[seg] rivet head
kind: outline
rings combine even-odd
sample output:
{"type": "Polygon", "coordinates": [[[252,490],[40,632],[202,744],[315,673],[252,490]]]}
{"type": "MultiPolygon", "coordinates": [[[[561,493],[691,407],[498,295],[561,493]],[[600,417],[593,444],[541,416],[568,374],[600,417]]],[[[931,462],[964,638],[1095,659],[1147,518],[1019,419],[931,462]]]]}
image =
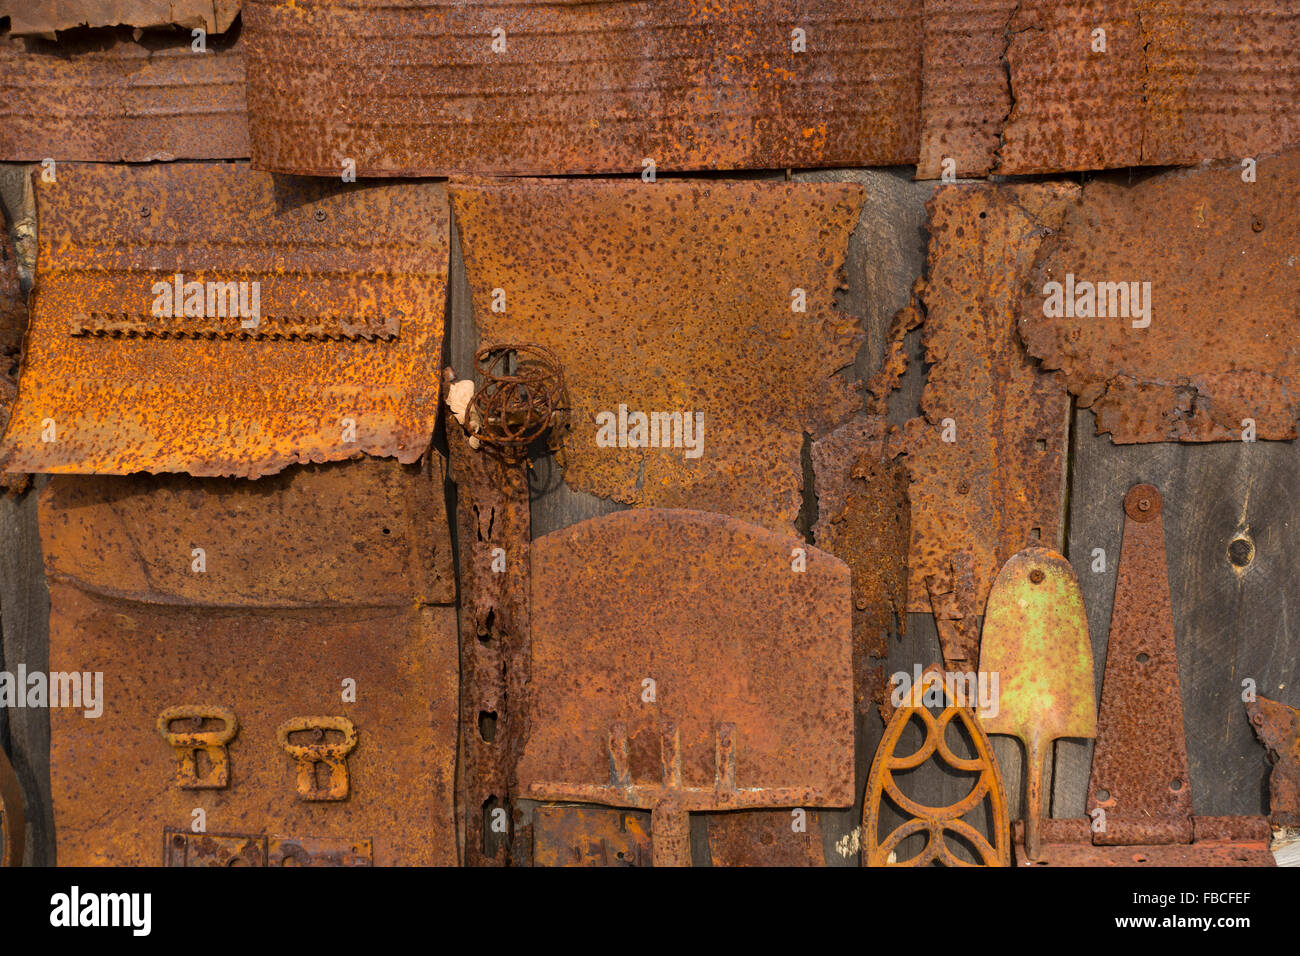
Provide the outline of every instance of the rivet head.
{"type": "Polygon", "coordinates": [[[1030,573],[1029,577],[1030,581],[1036,584],[1042,583],[1045,579],[1045,574],[1043,570],[1039,568],[1035,568],[1030,573]]]}
{"type": "Polygon", "coordinates": [[[1252,230],[1257,233],[1263,231],[1265,224],[1261,217],[1256,216],[1252,219],[1251,226],[1252,230]]]}

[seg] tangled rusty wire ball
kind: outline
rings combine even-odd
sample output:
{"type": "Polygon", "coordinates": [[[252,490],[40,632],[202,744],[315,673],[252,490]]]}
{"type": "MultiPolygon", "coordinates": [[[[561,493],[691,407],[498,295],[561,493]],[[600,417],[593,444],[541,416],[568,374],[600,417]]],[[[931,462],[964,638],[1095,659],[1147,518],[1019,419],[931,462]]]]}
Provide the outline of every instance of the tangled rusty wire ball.
{"type": "Polygon", "coordinates": [[[475,365],[484,382],[470,401],[478,424],[476,435],[484,445],[511,459],[522,459],[533,442],[550,432],[550,444],[553,448],[567,422],[567,398],[562,367],[557,357],[546,347],[525,344],[482,348],[475,355],[475,365]]]}

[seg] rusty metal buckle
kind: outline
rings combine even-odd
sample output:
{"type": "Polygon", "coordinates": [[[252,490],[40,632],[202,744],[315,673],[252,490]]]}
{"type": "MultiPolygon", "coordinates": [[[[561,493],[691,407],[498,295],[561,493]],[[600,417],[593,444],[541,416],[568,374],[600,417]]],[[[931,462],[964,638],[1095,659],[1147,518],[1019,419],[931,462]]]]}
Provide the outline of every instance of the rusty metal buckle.
{"type": "Polygon", "coordinates": [[[281,724],[277,730],[277,737],[281,745],[297,762],[297,788],[300,799],[307,801],[335,801],[347,799],[349,795],[349,780],[346,759],[357,743],[357,732],[351,720],[345,717],[314,716],[292,718],[281,724]],[[289,735],[297,732],[313,732],[317,738],[313,743],[297,744],[290,742],[289,735]],[[323,763],[328,769],[328,781],[322,786],[318,780],[316,766],[323,763]],[[330,730],[344,735],[342,741],[330,742],[325,737],[330,730]]]}
{"type": "Polygon", "coordinates": [[[229,785],[229,757],[226,746],[237,732],[238,722],[233,710],[215,705],[182,705],[165,709],[157,719],[158,732],[177,752],[176,784],[182,789],[223,789],[229,785]],[[189,731],[171,731],[170,724],[178,720],[190,720],[195,728],[189,731]],[[202,730],[203,723],[208,720],[219,720],[225,722],[221,730],[202,730]],[[200,775],[197,757],[202,751],[210,764],[200,775]]]}

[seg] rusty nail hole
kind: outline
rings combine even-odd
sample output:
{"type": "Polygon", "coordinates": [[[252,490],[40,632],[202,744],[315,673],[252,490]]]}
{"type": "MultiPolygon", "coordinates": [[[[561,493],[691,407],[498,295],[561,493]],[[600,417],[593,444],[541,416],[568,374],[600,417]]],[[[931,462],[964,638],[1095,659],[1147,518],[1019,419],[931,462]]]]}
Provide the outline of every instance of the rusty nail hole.
{"type": "Polygon", "coordinates": [[[390,529],[386,527],[382,527],[382,534],[387,535],[391,534],[390,533],[390,529]]]}
{"type": "Polygon", "coordinates": [[[183,847],[185,844],[185,837],[181,835],[175,835],[172,841],[174,846],[179,847],[183,847]]]}
{"type": "Polygon", "coordinates": [[[1181,791],[1183,784],[1180,779],[1175,779],[1170,782],[1170,789],[1175,792],[1181,791]]]}
{"type": "Polygon", "coordinates": [[[1105,789],[1099,789],[1096,794],[1098,802],[1104,802],[1110,800],[1110,792],[1105,789]]]}
{"type": "Polygon", "coordinates": [[[1033,540],[1041,540],[1041,528],[1035,527],[1030,529],[1030,538],[1033,540]]]}
{"type": "Polygon", "coordinates": [[[982,219],[986,219],[987,217],[987,212],[982,210],[979,214],[979,218],[982,219]]]}
{"type": "Polygon", "coordinates": [[[1255,548],[1252,541],[1243,535],[1232,539],[1228,547],[1228,559],[1235,567],[1244,568],[1252,564],[1255,554],[1255,548]]]}
{"type": "Polygon", "coordinates": [[[1042,583],[1045,579],[1045,574],[1041,568],[1035,568],[1030,573],[1029,577],[1031,582],[1038,584],[1042,583]]]}
{"type": "Polygon", "coordinates": [[[1146,663],[1149,661],[1149,657],[1147,653],[1144,652],[1137,654],[1136,658],[1139,663],[1146,663]]]}
{"type": "Polygon", "coordinates": [[[1036,450],[1041,451],[1046,451],[1046,439],[1037,439],[1035,442],[1035,446],[1036,450]]]}
{"type": "Polygon", "coordinates": [[[1134,854],[1133,858],[1136,863],[1143,863],[1147,862],[1148,858],[1145,854],[1138,853],[1134,854]]]}
{"type": "Polygon", "coordinates": [[[1262,231],[1265,225],[1263,219],[1257,216],[1252,219],[1251,226],[1252,230],[1257,233],[1262,231]]]}
{"type": "Polygon", "coordinates": [[[969,483],[963,480],[959,482],[956,489],[958,493],[964,495],[969,493],[970,489],[969,483]]]}

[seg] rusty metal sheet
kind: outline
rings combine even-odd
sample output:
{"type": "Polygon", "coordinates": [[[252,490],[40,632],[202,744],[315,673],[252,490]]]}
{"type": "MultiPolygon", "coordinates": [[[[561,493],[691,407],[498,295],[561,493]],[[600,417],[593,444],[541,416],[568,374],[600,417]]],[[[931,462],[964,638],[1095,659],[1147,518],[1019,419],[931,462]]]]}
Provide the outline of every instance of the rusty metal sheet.
{"type": "Polygon", "coordinates": [[[1153,485],[1133,485],[1124,499],[1125,517],[1098,722],[1098,738],[1094,751],[1086,805],[1090,815],[1098,807],[1105,809],[1105,827],[1094,833],[1094,843],[1114,845],[1182,843],[1192,842],[1192,799],[1162,521],[1162,495],[1153,485]]]}
{"type": "MultiPolygon", "coordinates": [[[[61,865],[158,865],[160,843],[167,828],[189,830],[199,816],[212,833],[307,835],[318,841],[372,841],[374,864],[454,864],[457,859],[454,794],[458,694],[455,608],[413,601],[378,603],[377,589],[402,587],[381,573],[362,585],[351,571],[335,571],[331,606],[243,606],[230,602],[220,565],[194,575],[214,584],[211,596],[168,601],[153,594],[141,599],[115,592],[112,579],[80,559],[100,528],[111,542],[126,518],[101,507],[72,515],[80,499],[61,490],[74,480],[56,476],[40,497],[40,535],[50,569],[81,565],[81,577],[50,576],[50,672],[83,675],[82,686],[100,685],[96,701],[50,708],[50,775],[61,865]],[[276,732],[299,726],[351,728],[357,743],[316,781],[347,779],[346,798],[320,802],[301,792],[298,757],[283,746],[276,732]],[[189,753],[194,764],[192,777],[176,778],[189,753]],[[95,705],[103,712],[92,720],[83,715],[95,705]]],[[[243,510],[229,492],[213,492],[203,519],[227,518],[221,526],[233,549],[256,549],[281,512],[302,501],[296,488],[267,487],[243,510]]],[[[344,514],[354,506],[361,517],[374,516],[380,505],[355,499],[370,494],[355,462],[340,467],[359,472],[346,500],[321,500],[321,515],[332,510],[335,536],[310,542],[334,567],[365,563],[370,532],[353,535],[344,514]]],[[[159,567],[174,553],[176,537],[147,538],[147,523],[131,536],[144,567],[159,567]]],[[[137,476],[96,478],[101,485],[138,486],[141,497],[152,498],[155,479],[137,476]]],[[[300,593],[305,585],[290,582],[287,593],[300,593]]]]}
{"type": "Polygon", "coordinates": [[[448,252],[448,214],[442,185],[427,183],[372,187],[308,181],[284,182],[240,164],[185,164],[142,167],[61,167],[57,183],[37,183],[40,250],[20,391],[4,441],[11,471],[69,473],[188,472],[195,475],[258,477],[297,462],[341,460],[365,453],[412,463],[425,453],[436,421],[448,252]],[[154,314],[161,298],[167,307],[178,284],[195,312],[235,311],[210,293],[219,284],[234,282],[252,313],[254,291],[260,289],[260,317],[197,315],[171,319],[154,314]]]}
{"type": "Polygon", "coordinates": [[[24,799],[20,783],[4,749],[0,746],[0,867],[14,867],[22,865],[25,850],[26,828],[24,799]]]}
{"type": "Polygon", "coordinates": [[[586,806],[540,805],[533,811],[533,862],[535,866],[554,867],[608,866],[647,867],[653,865],[650,832],[650,814],[642,811],[586,806]]]}
{"type": "Polygon", "coordinates": [[[822,830],[818,814],[810,810],[799,815],[799,829],[795,829],[795,818],[788,812],[747,811],[705,814],[709,856],[712,866],[720,867],[820,867],[825,865],[822,830]]]}
{"type": "Polygon", "coordinates": [[[1259,439],[1294,439],[1300,406],[1300,330],[1295,317],[1300,284],[1293,240],[1300,231],[1300,208],[1278,197],[1300,195],[1300,150],[1258,160],[1256,183],[1245,183],[1237,164],[1163,174],[1129,186],[1094,181],[1083,188],[1081,201],[1068,211],[1056,234],[1043,241],[1023,299],[1019,330],[1028,349],[1047,368],[1059,368],[1080,405],[1096,410],[1098,432],[1109,432],[1114,442],[1243,440],[1250,421],[1259,439]],[[1062,315],[1067,302],[1077,307],[1062,315]],[[1097,295],[1098,284],[1111,283],[1097,295]]]}
{"type": "Polygon", "coordinates": [[[173,25],[189,30],[197,28],[212,34],[223,33],[231,26],[240,9],[240,0],[0,0],[0,17],[10,17],[9,31],[15,35],[52,35],[56,32],[83,27],[108,27],[122,25],[139,28],[159,27],[173,25]]]}
{"type": "Polygon", "coordinates": [[[844,183],[734,182],[519,182],[504,184],[455,184],[450,188],[482,343],[536,342],[558,356],[569,392],[571,429],[562,443],[565,479],[572,488],[631,504],[696,508],[730,514],[779,530],[790,530],[799,511],[803,434],[823,434],[848,417],[861,399],[837,373],[850,365],[863,338],[858,320],[835,310],[834,297],[851,234],[865,198],[861,186],[844,183]],[[633,415],[682,415],[681,430],[636,428],[633,415]]]}
{"type": "Polygon", "coordinates": [[[866,714],[874,702],[886,723],[893,711],[885,673],[891,632],[906,632],[908,549],[911,541],[907,473],[903,462],[884,456],[889,426],[879,417],[856,418],[810,446],[818,503],[818,520],[813,530],[817,545],[848,563],[852,574],[852,611],[855,706],[858,713],[866,714]]]}
{"type": "Polygon", "coordinates": [[[182,475],[137,476],[123,482],[72,476],[50,484],[46,492],[46,526],[59,536],[59,549],[46,552],[46,572],[51,579],[76,582],[127,599],[149,603],[216,604],[233,607],[320,607],[362,603],[381,606],[455,602],[455,587],[440,458],[433,451],[424,467],[375,460],[294,467],[255,482],[236,479],[195,479],[182,475]],[[362,559],[339,560],[337,541],[346,541],[362,559]],[[256,525],[258,534],[232,537],[229,529],[256,525]],[[196,549],[202,550],[202,573],[195,572],[196,549]]]}
{"type": "Polygon", "coordinates": [[[1047,819],[1043,821],[1044,841],[1040,857],[1030,859],[1025,855],[1023,825],[1019,820],[1012,824],[1014,857],[1017,866],[1117,867],[1147,866],[1152,867],[1179,867],[1276,866],[1276,861],[1270,850],[1271,832],[1264,818],[1240,817],[1199,817],[1194,817],[1195,842],[1188,844],[1161,844],[1146,846],[1097,846],[1091,842],[1089,818],[1047,819]]]}
{"type": "Polygon", "coordinates": [[[909,421],[902,441],[913,482],[910,489],[912,547],[909,562],[908,610],[923,613],[964,607],[980,615],[996,572],[1006,559],[1028,545],[1061,548],[1066,456],[1070,402],[1062,381],[1033,367],[1015,333],[1023,285],[1045,231],[1058,225],[1078,188],[1046,183],[1010,186],[952,186],[939,188],[930,203],[928,277],[919,293],[924,310],[923,341],[930,368],[921,401],[922,417],[909,421]]]}
{"type": "Polygon", "coordinates": [[[1300,141],[1300,117],[1294,107],[1300,88],[1300,19],[1286,4],[1271,0],[1093,0],[1061,5],[1053,0],[1025,0],[1010,23],[1006,57],[1014,106],[1004,126],[998,173],[1023,174],[1147,165],[1194,164],[1210,159],[1240,159],[1283,149],[1300,141]],[[1097,28],[1105,29],[1105,52],[1099,50],[1097,28]]]}
{"type": "Polygon", "coordinates": [[[951,833],[975,858],[975,865],[1010,866],[1010,836],[1007,800],[999,768],[987,736],[973,710],[954,702],[954,689],[945,683],[945,673],[931,667],[912,688],[904,706],[895,709],[872,763],[863,807],[862,860],[865,866],[927,866],[939,863],[949,866],[972,865],[947,842],[951,833]],[[931,759],[956,774],[977,774],[968,793],[951,805],[940,807],[924,805],[906,794],[900,786],[907,773],[931,759]],[[896,752],[907,727],[915,719],[923,726],[924,737],[918,749],[907,755],[896,752]],[[888,834],[881,834],[881,811],[887,800],[908,819],[888,834]],[[926,843],[916,855],[904,860],[897,859],[898,848],[910,835],[926,834],[926,843]],[[963,730],[974,754],[972,758],[959,757],[952,747],[952,739],[959,739],[963,730]],[[926,694],[935,692],[944,705],[936,717],[925,704],[926,694]],[[992,841],[979,831],[973,823],[988,819],[992,841]],[[961,728],[950,740],[949,727],[961,728]]]}
{"type": "Polygon", "coordinates": [[[893,0],[870,8],[840,0],[811,0],[796,11],[770,0],[714,5],[682,0],[601,4],[515,2],[389,5],[378,2],[250,0],[243,14],[249,53],[250,125],[257,168],[303,174],[338,175],[344,158],[353,159],[359,176],[494,174],[546,175],[641,171],[647,157],[661,170],[891,165],[915,161],[920,87],[920,0],[893,0]]]}
{"type": "Polygon", "coordinates": [[[985,0],[977,5],[964,0],[924,0],[923,23],[923,85],[921,101],[920,154],[916,176],[922,179],[939,179],[945,172],[945,160],[952,160],[948,172],[957,177],[984,177],[995,167],[1002,129],[1012,105],[1005,60],[1010,20],[1019,4],[1014,0],[985,0]]]}
{"type": "Polygon", "coordinates": [[[1246,710],[1256,735],[1266,748],[1272,767],[1269,780],[1270,806],[1270,818],[1276,827],[1300,827],[1300,710],[1262,696],[1246,703],[1246,710]]]}
{"type": "Polygon", "coordinates": [[[765,807],[847,806],[853,802],[853,720],[849,618],[850,574],[844,563],[790,535],[778,534],[730,517],[684,510],[636,509],[589,520],[535,540],[532,555],[532,652],[529,736],[518,768],[520,796],[651,810],[655,865],[689,865],[688,814],[765,807]]]}
{"type": "Polygon", "coordinates": [[[250,834],[193,833],[189,831],[169,828],[164,831],[163,865],[169,867],[287,866],[336,867],[373,866],[373,842],[366,840],[268,837],[250,834]]]}
{"type": "Polygon", "coordinates": [[[250,156],[244,92],[244,53],[237,36],[207,38],[207,53],[193,53],[189,36],[149,35],[136,42],[128,29],[65,39],[55,43],[31,39],[24,41],[0,36],[0,160],[38,162],[50,157],[58,161],[140,162],[186,159],[238,159],[250,156]]]}

